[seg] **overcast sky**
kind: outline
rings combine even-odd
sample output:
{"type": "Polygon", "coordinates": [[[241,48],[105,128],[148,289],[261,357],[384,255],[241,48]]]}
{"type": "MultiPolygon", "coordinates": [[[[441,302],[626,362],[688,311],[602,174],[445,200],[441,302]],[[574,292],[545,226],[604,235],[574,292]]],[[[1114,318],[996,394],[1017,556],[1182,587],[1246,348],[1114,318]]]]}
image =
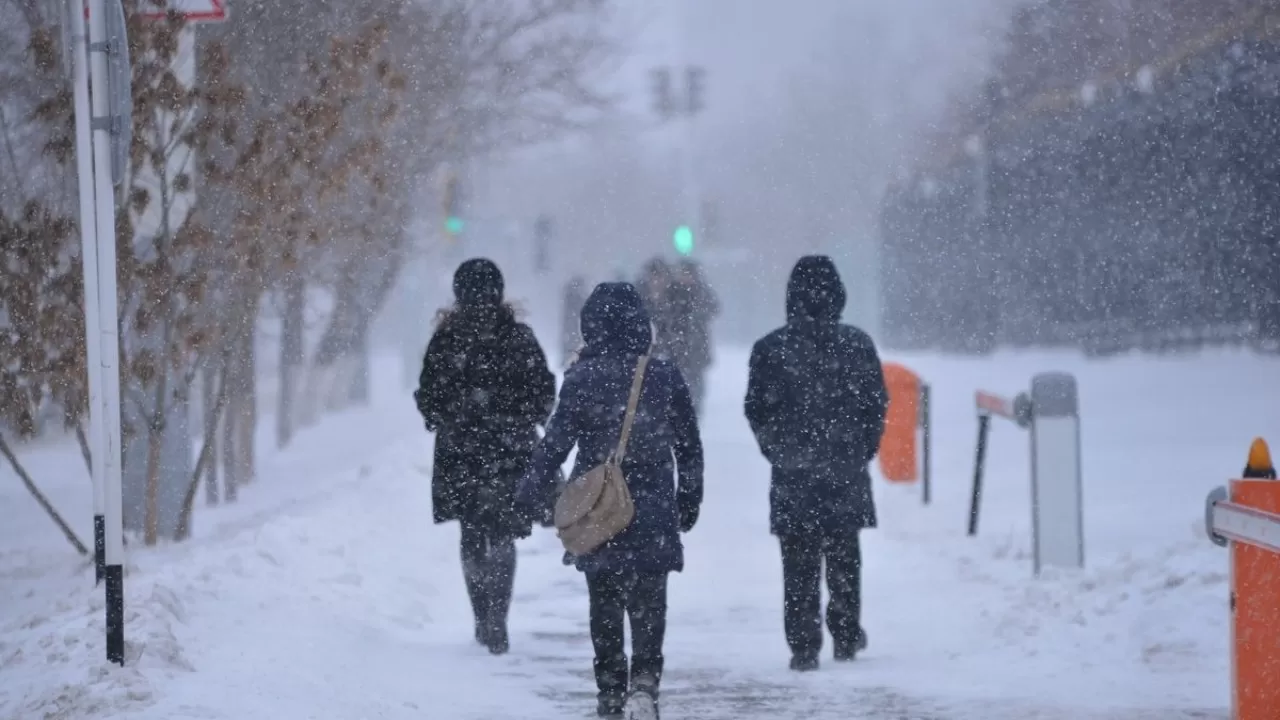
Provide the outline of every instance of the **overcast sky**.
{"type": "Polygon", "coordinates": [[[707,69],[706,112],[695,122],[695,169],[701,196],[717,204],[721,247],[739,248],[750,254],[748,270],[738,267],[723,284],[725,294],[742,300],[780,306],[781,280],[799,252],[819,251],[835,255],[852,281],[850,313],[868,323],[875,312],[874,208],[887,180],[923,126],[935,121],[949,93],[974,86],[998,48],[1014,0],[623,0],[618,25],[626,55],[608,82],[626,99],[606,128],[589,137],[520,153],[477,175],[477,197],[491,210],[523,223],[545,211],[557,220],[557,270],[586,272],[593,281],[632,270],[647,257],[670,249],[670,230],[684,215],[677,150],[683,137],[677,127],[658,128],[651,113],[650,68],[694,63],[707,69]]]}

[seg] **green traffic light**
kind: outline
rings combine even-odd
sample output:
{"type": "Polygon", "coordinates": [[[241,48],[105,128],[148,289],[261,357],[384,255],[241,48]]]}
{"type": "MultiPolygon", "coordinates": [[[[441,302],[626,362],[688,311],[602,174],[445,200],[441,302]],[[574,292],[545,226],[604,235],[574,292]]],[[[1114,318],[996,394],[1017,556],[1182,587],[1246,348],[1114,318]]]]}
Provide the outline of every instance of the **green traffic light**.
{"type": "Polygon", "coordinates": [[[446,218],[445,225],[446,230],[451,234],[458,234],[462,232],[464,226],[464,222],[461,218],[454,216],[446,218]]]}
{"type": "Polygon", "coordinates": [[[689,255],[693,251],[694,245],[694,235],[692,229],[686,225],[681,225],[676,228],[673,237],[673,243],[677,252],[682,255],[689,255]]]}

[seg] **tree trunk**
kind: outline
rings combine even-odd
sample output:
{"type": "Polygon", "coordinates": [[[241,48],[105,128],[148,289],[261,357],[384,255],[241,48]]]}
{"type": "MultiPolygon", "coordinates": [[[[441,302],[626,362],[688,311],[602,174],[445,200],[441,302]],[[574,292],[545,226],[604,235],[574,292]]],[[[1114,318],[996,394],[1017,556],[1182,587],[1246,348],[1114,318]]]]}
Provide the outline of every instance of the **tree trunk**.
{"type": "Polygon", "coordinates": [[[296,430],[297,415],[296,394],[305,359],[304,337],[305,283],[296,271],[287,281],[281,343],[279,399],[277,417],[277,447],[282,448],[288,445],[296,430]]]}
{"type": "Polygon", "coordinates": [[[255,479],[255,470],[256,447],[255,439],[257,422],[256,341],[252,323],[250,329],[242,338],[242,346],[240,376],[242,391],[239,401],[239,414],[242,420],[238,426],[237,460],[239,464],[238,473],[240,485],[251,484],[255,479]]]}
{"type": "Polygon", "coordinates": [[[238,406],[239,398],[237,394],[239,365],[233,352],[225,364],[224,375],[224,382],[227,386],[226,391],[227,397],[222,424],[223,437],[222,444],[222,468],[224,497],[227,502],[235,502],[238,498],[239,475],[240,467],[236,460],[237,454],[238,424],[243,421],[238,406]]]}
{"type": "Polygon", "coordinates": [[[228,501],[234,501],[240,487],[252,482],[254,470],[254,436],[256,428],[256,414],[254,356],[258,302],[256,297],[244,305],[240,323],[244,323],[233,342],[233,349],[226,362],[226,377],[228,397],[223,420],[224,493],[228,501]]]}
{"type": "Polygon", "coordinates": [[[157,426],[154,421],[149,423],[147,429],[148,445],[146,473],[144,521],[144,541],[147,546],[154,546],[158,540],[159,510],[158,501],[161,467],[161,452],[163,439],[163,425],[157,426]]]}
{"type": "Polygon", "coordinates": [[[203,436],[208,449],[201,451],[211,453],[210,460],[204,463],[202,473],[206,491],[206,500],[209,505],[217,505],[219,501],[217,450],[217,427],[219,420],[217,377],[220,369],[211,359],[202,370],[202,386],[203,436]]]}
{"type": "MultiPolygon", "coordinates": [[[[193,510],[198,489],[205,467],[216,462],[214,451],[219,422],[226,408],[227,396],[227,383],[225,375],[216,390],[208,389],[211,394],[209,406],[205,408],[206,422],[203,431],[202,447],[183,499],[179,516],[173,536],[175,541],[182,541],[190,538],[193,510]]],[[[219,364],[225,368],[228,362],[225,354],[219,364]]]]}
{"type": "Polygon", "coordinates": [[[354,335],[351,351],[351,361],[353,365],[353,370],[349,390],[349,399],[351,404],[366,406],[370,403],[371,397],[370,379],[371,369],[371,363],[369,343],[369,323],[359,323],[354,329],[354,335]]]}

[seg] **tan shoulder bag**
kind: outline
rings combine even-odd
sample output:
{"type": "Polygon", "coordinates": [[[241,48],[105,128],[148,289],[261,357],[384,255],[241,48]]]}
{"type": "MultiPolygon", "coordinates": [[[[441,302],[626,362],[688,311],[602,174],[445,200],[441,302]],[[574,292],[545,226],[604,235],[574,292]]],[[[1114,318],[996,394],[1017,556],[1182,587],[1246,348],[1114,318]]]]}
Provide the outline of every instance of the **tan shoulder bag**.
{"type": "Polygon", "coordinates": [[[600,547],[626,529],[634,518],[635,506],[622,470],[622,465],[639,400],[649,356],[645,355],[640,357],[635,373],[617,447],[604,463],[569,481],[558,498],[553,519],[558,535],[569,554],[582,555],[600,547]]]}

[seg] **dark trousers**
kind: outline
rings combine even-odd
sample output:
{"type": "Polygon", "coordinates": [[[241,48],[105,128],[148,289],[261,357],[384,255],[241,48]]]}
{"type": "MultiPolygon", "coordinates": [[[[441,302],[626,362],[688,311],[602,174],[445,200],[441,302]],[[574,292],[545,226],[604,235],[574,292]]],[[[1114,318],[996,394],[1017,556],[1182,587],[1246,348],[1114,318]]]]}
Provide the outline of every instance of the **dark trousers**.
{"type": "Polygon", "coordinates": [[[824,537],[820,535],[793,535],[780,537],[784,579],[785,635],[793,654],[814,657],[821,651],[823,640],[821,610],[821,579],[823,560],[826,565],[826,578],[829,598],[826,615],[827,627],[837,648],[853,648],[863,632],[860,624],[861,598],[861,555],[858,534],[854,532],[840,537],[824,537]]]}
{"type": "Polygon", "coordinates": [[[468,593],[476,620],[477,639],[494,630],[505,631],[513,591],[516,562],[515,538],[508,536],[495,535],[485,527],[463,522],[461,532],[461,552],[463,571],[468,593]]]}
{"type": "Polygon", "coordinates": [[[618,698],[626,694],[629,686],[643,685],[657,693],[664,665],[663,647],[666,625],[667,603],[667,573],[641,574],[626,572],[600,572],[587,575],[590,609],[590,628],[595,655],[594,670],[600,698],[618,698]],[[624,641],[624,616],[630,620],[632,656],[629,668],[624,641]]]}

